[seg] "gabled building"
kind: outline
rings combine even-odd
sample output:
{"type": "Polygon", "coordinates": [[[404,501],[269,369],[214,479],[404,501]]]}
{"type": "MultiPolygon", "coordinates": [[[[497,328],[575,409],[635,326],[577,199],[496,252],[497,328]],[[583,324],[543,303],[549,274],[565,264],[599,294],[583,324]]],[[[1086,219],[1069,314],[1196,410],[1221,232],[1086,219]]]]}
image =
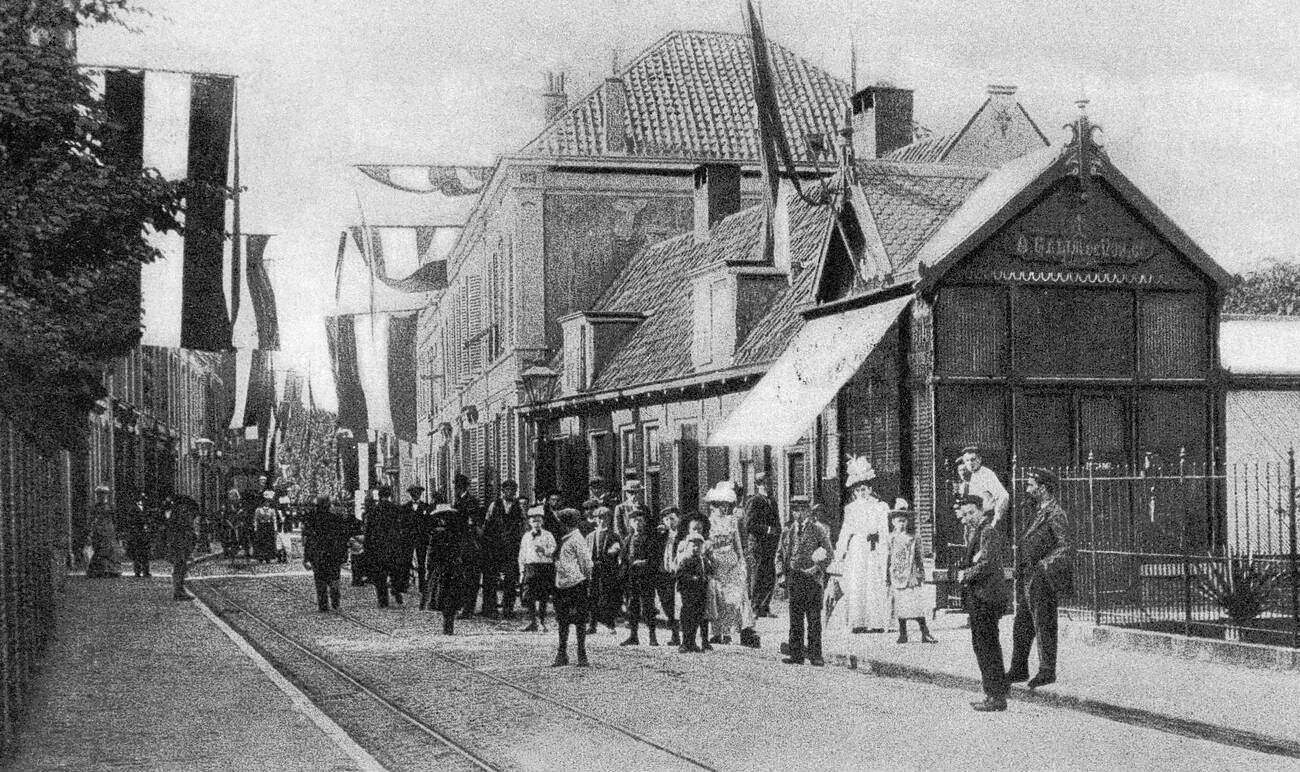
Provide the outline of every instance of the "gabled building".
{"type": "MultiPolygon", "coordinates": [[[[465,473],[484,491],[503,478],[519,478],[524,493],[531,493],[534,449],[521,440],[524,372],[547,365],[562,347],[565,317],[592,308],[618,285],[627,265],[648,246],[693,230],[695,169],[706,162],[735,169],[731,211],[761,198],[748,39],[738,34],[678,31],[664,36],[585,96],[570,105],[562,76],[550,76],[544,100],[545,129],[518,152],[500,157],[447,260],[448,287],[437,303],[421,311],[418,327],[418,366],[422,384],[420,414],[424,423],[415,462],[434,489],[449,489],[454,473],[465,473]]],[[[780,86],[782,115],[791,137],[800,173],[811,179],[834,170],[833,137],[849,95],[846,84],[777,45],[773,57],[780,86]]]]}

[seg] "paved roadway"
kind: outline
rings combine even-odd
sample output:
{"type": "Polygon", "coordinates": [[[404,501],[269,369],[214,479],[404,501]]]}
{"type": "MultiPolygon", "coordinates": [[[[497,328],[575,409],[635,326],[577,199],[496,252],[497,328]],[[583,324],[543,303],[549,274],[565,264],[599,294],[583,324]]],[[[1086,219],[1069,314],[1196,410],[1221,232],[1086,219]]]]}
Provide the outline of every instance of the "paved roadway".
{"type": "Polygon", "coordinates": [[[683,655],[668,647],[617,647],[620,638],[602,630],[591,643],[592,668],[550,668],[556,636],[518,632],[521,622],[459,621],[456,636],[441,635],[439,614],[417,611],[416,604],[377,610],[370,588],[348,588],[342,616],[317,612],[308,577],[300,576],[214,579],[194,584],[201,597],[236,629],[245,634],[365,748],[390,769],[494,768],[551,770],[748,769],[824,770],[878,768],[1106,769],[1156,767],[1167,769],[1295,768],[1290,760],[1053,708],[1014,702],[1005,714],[976,714],[967,706],[974,693],[826,668],[780,665],[770,640],[759,653],[727,645],[708,655],[683,655]],[[292,646],[283,635],[308,649],[315,658],[292,646]]]}

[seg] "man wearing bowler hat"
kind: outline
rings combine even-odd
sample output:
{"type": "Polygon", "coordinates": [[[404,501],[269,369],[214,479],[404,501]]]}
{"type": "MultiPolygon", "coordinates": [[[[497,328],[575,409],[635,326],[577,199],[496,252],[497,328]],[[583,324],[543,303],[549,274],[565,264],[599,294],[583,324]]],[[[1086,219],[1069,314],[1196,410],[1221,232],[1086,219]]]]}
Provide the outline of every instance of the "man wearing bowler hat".
{"type": "Polygon", "coordinates": [[[749,554],[753,555],[754,571],[750,579],[750,594],[755,616],[771,616],[770,604],[775,584],[775,555],[781,532],[781,522],[775,505],[768,495],[767,476],[764,472],[755,476],[755,492],[747,501],[745,507],[745,520],[750,549],[749,554]]]}
{"type": "Polygon", "coordinates": [[[1021,537],[1015,572],[1017,605],[1013,626],[1013,651],[1007,680],[1013,683],[1027,680],[1031,689],[1056,682],[1058,598],[1073,591],[1073,552],[1068,531],[1067,515],[1056,499],[1059,482],[1054,474],[1042,468],[1031,468],[1027,473],[1026,491],[1038,506],[1034,519],[1021,537]],[[1038,642],[1039,666],[1037,673],[1031,680],[1028,667],[1029,650],[1036,638],[1038,642]]]}
{"type": "Polygon", "coordinates": [[[518,484],[513,480],[507,479],[501,483],[499,496],[490,503],[484,520],[482,546],[483,558],[483,608],[485,616],[512,619],[515,615],[514,608],[519,586],[518,552],[520,540],[527,528],[524,510],[518,498],[518,484]],[[500,604],[498,607],[498,590],[500,590],[500,604]]]}

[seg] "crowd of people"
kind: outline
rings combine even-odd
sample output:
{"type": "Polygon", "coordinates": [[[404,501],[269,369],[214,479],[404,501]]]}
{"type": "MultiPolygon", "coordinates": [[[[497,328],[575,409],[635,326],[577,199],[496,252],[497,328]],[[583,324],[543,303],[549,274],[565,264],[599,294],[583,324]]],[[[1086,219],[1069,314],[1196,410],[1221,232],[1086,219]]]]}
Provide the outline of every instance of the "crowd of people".
{"type": "Polygon", "coordinates": [[[156,508],[142,493],[132,505],[119,511],[109,504],[110,488],[101,485],[95,488],[95,501],[90,510],[82,552],[86,565],[86,575],[91,578],[115,578],[123,575],[118,550],[119,541],[132,565],[134,577],[152,577],[151,560],[158,553],[172,564],[173,599],[186,601],[191,597],[184,587],[190,559],[199,540],[201,517],[198,503],[188,496],[165,496],[156,508]]]}

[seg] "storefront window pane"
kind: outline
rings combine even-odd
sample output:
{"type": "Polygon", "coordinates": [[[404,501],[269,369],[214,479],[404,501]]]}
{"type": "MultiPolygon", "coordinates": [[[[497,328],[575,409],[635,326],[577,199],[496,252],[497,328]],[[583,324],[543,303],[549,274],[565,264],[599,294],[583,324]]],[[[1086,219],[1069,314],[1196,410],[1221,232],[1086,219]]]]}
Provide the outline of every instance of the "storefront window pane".
{"type": "Polygon", "coordinates": [[[939,373],[945,375],[973,375],[994,376],[1003,374],[1006,370],[1007,358],[1006,290],[999,287],[954,287],[941,289],[936,304],[936,366],[939,373]]]}
{"type": "Polygon", "coordinates": [[[1015,310],[1015,335],[1016,367],[1022,374],[1046,376],[1129,376],[1134,372],[1133,351],[1134,322],[1131,293],[1121,291],[1021,288],[1017,292],[1015,310]]]}

